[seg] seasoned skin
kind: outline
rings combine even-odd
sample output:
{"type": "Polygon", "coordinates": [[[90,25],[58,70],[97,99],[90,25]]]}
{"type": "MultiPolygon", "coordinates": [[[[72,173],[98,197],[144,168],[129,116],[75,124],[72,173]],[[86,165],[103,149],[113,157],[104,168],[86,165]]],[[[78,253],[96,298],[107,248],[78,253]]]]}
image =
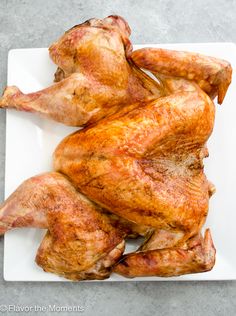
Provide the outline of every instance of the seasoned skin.
{"type": "Polygon", "coordinates": [[[128,108],[100,122],[93,127],[76,132],[63,140],[54,153],[54,165],[56,170],[67,175],[78,189],[92,200],[116,214],[135,223],[161,229],[174,229],[196,234],[203,223],[207,214],[209,197],[208,182],[204,174],[202,160],[205,155],[205,144],[212,131],[214,120],[214,105],[208,96],[203,92],[183,92],[160,98],[145,105],[128,108]]]}
{"type": "Polygon", "coordinates": [[[231,82],[232,72],[231,65],[227,61],[203,55],[195,53],[162,49],[160,48],[145,48],[135,51],[131,54],[131,58],[138,67],[146,69],[154,73],[177,77],[181,77],[196,82],[200,87],[202,89],[213,98],[218,95],[218,104],[222,103],[228,88],[231,82]]]}
{"type": "Polygon", "coordinates": [[[127,105],[136,102],[153,99],[162,95],[162,91],[158,83],[152,79],[134,65],[132,61],[127,62],[126,55],[131,53],[132,47],[128,38],[130,32],[127,23],[121,18],[114,15],[103,20],[93,19],[75,27],[68,31],[56,42],[49,49],[51,58],[60,67],[56,73],[56,81],[61,81],[45,89],[36,92],[25,94],[16,87],[7,87],[0,101],[0,108],[13,108],[19,110],[33,112],[67,125],[76,126],[82,126],[91,124],[117,111],[127,105]]]}
{"type": "MultiPolygon", "coordinates": [[[[90,238],[87,238],[82,235],[82,241],[79,237],[76,241],[74,234],[78,235],[77,231],[73,232],[71,228],[71,225],[68,221],[69,231],[66,225],[64,230],[53,231],[53,234],[48,230],[38,250],[36,257],[36,263],[44,269],[44,271],[54,273],[71,280],[95,280],[93,279],[102,280],[107,278],[110,276],[112,267],[120,258],[124,251],[125,245],[124,240],[123,240],[112,248],[110,252],[101,253],[102,245],[109,241],[104,238],[107,231],[103,231],[103,236],[97,232],[93,235],[90,231],[86,231],[86,235],[92,234],[90,238]],[[83,243],[89,245],[85,253],[83,243]]],[[[61,225],[61,216],[59,219],[61,225]]],[[[72,226],[76,226],[74,222],[72,226]]],[[[112,238],[112,234],[108,237],[112,238]]]]}
{"type": "Polygon", "coordinates": [[[115,272],[129,278],[137,277],[154,276],[168,277],[173,276],[177,276],[185,274],[203,272],[211,270],[215,262],[215,249],[211,238],[210,231],[206,230],[204,238],[199,237],[198,240],[194,240],[193,246],[191,244],[186,248],[167,248],[159,250],[152,250],[125,255],[119,263],[114,268],[114,272],[115,272]]]}
{"type": "Polygon", "coordinates": [[[52,272],[72,280],[93,279],[103,279],[109,277],[111,271],[111,267],[120,257],[124,250],[124,242],[125,232],[115,227],[106,215],[99,211],[101,210],[81,194],[76,191],[67,178],[57,173],[53,172],[33,177],[25,181],[5,202],[1,207],[0,212],[0,233],[2,234],[10,229],[18,227],[34,227],[47,228],[48,231],[40,246],[36,257],[36,261],[45,271],[52,272]]]}

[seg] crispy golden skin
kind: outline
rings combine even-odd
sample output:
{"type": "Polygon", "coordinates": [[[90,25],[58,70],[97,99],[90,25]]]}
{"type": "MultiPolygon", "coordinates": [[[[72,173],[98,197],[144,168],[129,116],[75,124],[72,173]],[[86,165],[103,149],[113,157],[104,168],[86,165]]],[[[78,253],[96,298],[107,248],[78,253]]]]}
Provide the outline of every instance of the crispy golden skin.
{"type": "Polygon", "coordinates": [[[63,176],[57,173],[53,172],[33,177],[27,180],[5,201],[0,210],[0,232],[1,234],[10,229],[18,227],[34,227],[47,228],[48,230],[37,252],[36,261],[45,271],[54,273],[72,280],[93,279],[103,279],[109,277],[112,265],[117,262],[124,250],[124,240],[125,234],[122,230],[115,227],[106,215],[103,214],[98,207],[81,194],[77,192],[68,180],[63,176]]]}

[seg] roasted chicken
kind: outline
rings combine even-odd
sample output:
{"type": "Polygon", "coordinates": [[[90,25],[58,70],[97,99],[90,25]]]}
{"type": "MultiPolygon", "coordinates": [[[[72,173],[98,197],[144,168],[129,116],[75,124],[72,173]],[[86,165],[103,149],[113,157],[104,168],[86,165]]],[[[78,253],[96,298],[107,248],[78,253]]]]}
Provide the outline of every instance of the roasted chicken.
{"type": "Polygon", "coordinates": [[[218,95],[218,103],[222,103],[231,80],[232,70],[230,64],[226,61],[193,53],[147,48],[132,52],[132,46],[129,40],[130,30],[128,24],[121,17],[111,16],[102,20],[92,19],[71,29],[49,48],[51,58],[58,66],[55,76],[56,83],[47,89],[26,95],[15,87],[7,87],[0,101],[0,107],[37,112],[65,124],[86,127],[64,139],[54,151],[54,172],[32,178],[23,183],[3,205],[0,211],[0,233],[15,227],[29,226],[48,228],[47,233],[38,251],[36,262],[45,270],[76,280],[108,277],[112,270],[127,277],[146,276],[170,276],[207,271],[213,267],[215,262],[215,250],[209,229],[201,237],[201,230],[208,212],[209,199],[215,190],[204,174],[203,159],[208,156],[206,143],[213,130],[215,111],[213,100],[218,95]],[[143,236],[144,240],[136,252],[122,256],[125,238],[143,236]],[[157,77],[156,81],[144,73],[141,68],[151,72],[157,77]]]}

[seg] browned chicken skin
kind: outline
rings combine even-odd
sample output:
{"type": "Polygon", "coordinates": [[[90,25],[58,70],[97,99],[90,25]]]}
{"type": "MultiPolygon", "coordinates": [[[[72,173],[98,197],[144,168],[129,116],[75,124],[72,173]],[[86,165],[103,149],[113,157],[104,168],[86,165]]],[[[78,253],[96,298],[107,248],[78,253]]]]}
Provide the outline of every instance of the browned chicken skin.
{"type": "Polygon", "coordinates": [[[103,120],[93,127],[79,131],[69,136],[60,144],[55,153],[55,169],[67,175],[78,189],[91,199],[120,216],[140,224],[166,229],[173,228],[194,233],[198,232],[203,216],[206,216],[208,208],[208,182],[203,172],[202,160],[205,150],[205,144],[212,130],[214,121],[214,106],[212,102],[204,93],[182,92],[166,97],[160,98],[156,100],[128,111],[128,108],[120,113],[103,120]]]}
{"type": "Polygon", "coordinates": [[[144,276],[170,276],[207,271],[215,265],[215,249],[208,229],[203,239],[200,232],[208,212],[209,197],[214,193],[214,187],[206,178],[203,168],[203,160],[208,154],[206,144],[214,125],[215,108],[212,99],[218,95],[218,102],[222,103],[231,80],[232,69],[228,62],[199,54],[148,48],[132,52],[132,46],[129,40],[130,30],[126,21],[120,17],[112,16],[102,20],[92,19],[69,30],[49,48],[51,58],[59,66],[55,75],[56,84],[39,92],[24,95],[15,87],[8,87],[0,101],[0,107],[13,107],[17,109],[37,112],[65,124],[79,126],[85,124],[86,128],[66,137],[57,148],[54,154],[54,169],[67,177],[54,173],[36,177],[44,180],[34,189],[29,178],[3,205],[0,211],[0,233],[14,227],[30,226],[49,228],[38,252],[36,260],[44,269],[72,279],[108,278],[113,265],[115,272],[127,277],[144,276]],[[124,238],[141,236],[146,239],[136,252],[121,257],[124,249],[124,238]],[[158,82],[148,77],[140,68],[149,70],[157,77],[158,82]],[[31,192],[36,192],[36,202],[31,203],[31,192]],[[93,238],[97,233],[99,238],[93,238]],[[64,193],[64,186],[68,188],[64,193]]]}
{"type": "Polygon", "coordinates": [[[103,279],[109,277],[112,265],[117,262],[124,250],[124,239],[125,235],[124,231],[113,226],[109,218],[102,213],[98,207],[77,191],[65,177],[58,173],[52,172],[33,177],[25,181],[5,202],[1,207],[0,220],[0,234],[4,234],[7,230],[18,227],[32,227],[47,228],[48,230],[37,252],[36,261],[45,271],[52,272],[73,280],[92,279],[103,279]]]}
{"type": "Polygon", "coordinates": [[[143,106],[138,105],[129,112],[127,108],[123,111],[100,122],[95,126],[78,132],[68,137],[60,144],[55,153],[55,169],[67,175],[78,189],[95,202],[124,218],[139,224],[174,232],[181,235],[185,240],[198,233],[204,223],[208,211],[209,189],[208,182],[203,172],[202,161],[205,154],[205,144],[212,130],[214,121],[214,106],[212,102],[204,93],[188,92],[182,92],[172,96],[160,98],[143,106]]]}

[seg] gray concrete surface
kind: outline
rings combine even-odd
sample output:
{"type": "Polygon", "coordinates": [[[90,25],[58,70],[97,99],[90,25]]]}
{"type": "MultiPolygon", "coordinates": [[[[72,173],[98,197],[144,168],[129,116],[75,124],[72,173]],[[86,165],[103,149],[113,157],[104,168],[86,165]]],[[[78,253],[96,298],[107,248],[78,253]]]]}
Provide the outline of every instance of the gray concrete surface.
{"type": "MultiPolygon", "coordinates": [[[[65,0],[48,1],[44,0],[0,0],[0,91],[6,86],[7,72],[7,53],[10,48],[46,47],[68,28],[91,17],[103,17],[110,14],[119,14],[125,17],[130,24],[133,31],[132,37],[133,43],[143,43],[160,42],[164,43],[185,42],[193,42],[236,41],[236,1],[232,0],[178,0],[153,0],[149,1],[129,0],[100,1],[96,0],[81,1],[65,0]]],[[[236,315],[236,282],[191,282],[187,283],[175,282],[159,282],[98,283],[7,283],[2,279],[3,251],[3,238],[0,238],[0,304],[31,305],[46,306],[50,304],[59,306],[68,305],[80,305],[84,307],[83,315],[141,315],[145,316],[150,315],[236,315]]],[[[0,110],[0,199],[3,199],[4,180],[5,138],[5,112],[0,110]]],[[[66,315],[77,314],[71,312],[66,315]]],[[[67,314],[61,311],[60,315],[67,314]]]]}

